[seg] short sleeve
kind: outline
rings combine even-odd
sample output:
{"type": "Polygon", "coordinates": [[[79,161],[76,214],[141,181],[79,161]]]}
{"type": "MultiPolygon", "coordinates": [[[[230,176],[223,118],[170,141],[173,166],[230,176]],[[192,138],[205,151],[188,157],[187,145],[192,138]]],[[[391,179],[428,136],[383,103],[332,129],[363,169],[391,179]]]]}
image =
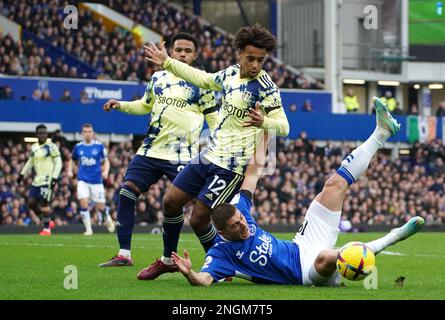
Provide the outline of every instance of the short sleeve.
{"type": "Polygon", "coordinates": [[[107,149],[106,149],[105,145],[102,144],[102,150],[101,155],[102,159],[106,159],[108,155],[107,149]]]}
{"type": "Polygon", "coordinates": [[[215,282],[219,282],[219,281],[228,277],[231,277],[235,275],[235,269],[230,262],[230,258],[226,257],[225,258],[225,254],[222,250],[218,250],[218,247],[214,247],[210,249],[206,257],[205,262],[202,268],[201,267],[201,272],[206,272],[211,275],[215,282]]]}

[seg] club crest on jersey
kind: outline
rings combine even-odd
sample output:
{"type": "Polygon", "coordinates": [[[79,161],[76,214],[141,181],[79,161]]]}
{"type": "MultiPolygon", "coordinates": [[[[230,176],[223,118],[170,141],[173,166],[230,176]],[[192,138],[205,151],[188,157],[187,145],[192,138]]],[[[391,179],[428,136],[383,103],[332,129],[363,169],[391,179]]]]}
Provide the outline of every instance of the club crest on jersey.
{"type": "Polygon", "coordinates": [[[251,236],[254,236],[257,230],[256,226],[252,224],[253,225],[249,225],[249,232],[251,236]]]}
{"type": "Polygon", "coordinates": [[[245,90],[242,95],[242,98],[243,102],[248,103],[250,103],[252,99],[252,93],[250,91],[246,90],[245,90]]]}
{"type": "Polygon", "coordinates": [[[187,96],[191,96],[193,92],[192,88],[188,87],[190,86],[185,86],[187,87],[184,87],[184,90],[187,96]]]}
{"type": "Polygon", "coordinates": [[[98,154],[98,150],[97,149],[93,149],[92,151],[92,155],[94,156],[98,154]]]}

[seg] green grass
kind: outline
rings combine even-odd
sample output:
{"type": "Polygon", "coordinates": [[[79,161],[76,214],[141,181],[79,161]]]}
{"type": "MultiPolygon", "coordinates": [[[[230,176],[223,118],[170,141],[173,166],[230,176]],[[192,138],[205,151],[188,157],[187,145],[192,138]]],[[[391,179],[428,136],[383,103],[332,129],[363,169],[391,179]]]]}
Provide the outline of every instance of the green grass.
{"type": "MultiPolygon", "coordinates": [[[[445,44],[445,9],[442,16],[437,15],[436,10],[436,4],[439,0],[409,0],[409,32],[410,44],[445,44]]],[[[443,2],[445,6],[445,1],[443,1],[443,2]]]]}
{"type": "MultiPolygon", "coordinates": [[[[257,299],[277,299],[281,300],[308,299],[445,299],[445,233],[421,233],[409,239],[389,248],[388,251],[400,253],[405,255],[386,255],[382,254],[377,256],[378,277],[378,290],[364,290],[362,282],[350,282],[345,280],[345,286],[337,288],[318,288],[274,285],[268,286],[252,284],[236,278],[232,283],[220,283],[207,288],[191,287],[181,274],[166,274],[154,281],[146,282],[136,280],[137,272],[161,254],[162,240],[160,235],[148,235],[136,234],[133,239],[133,249],[132,254],[135,261],[135,267],[101,269],[96,266],[116,253],[117,240],[115,235],[98,234],[91,237],[63,234],[45,238],[34,235],[0,235],[0,248],[2,255],[0,262],[0,299],[226,299],[230,300],[257,299]],[[66,275],[63,268],[68,265],[75,265],[78,271],[78,290],[66,290],[63,285],[66,275]],[[404,288],[394,287],[394,280],[400,276],[406,276],[404,288]]],[[[182,234],[179,251],[185,248],[189,250],[195,270],[199,270],[203,262],[204,253],[194,235],[190,234],[182,234]]],[[[340,235],[338,246],[353,240],[368,241],[381,235],[374,233],[340,235]]],[[[281,239],[291,239],[294,234],[278,234],[281,239]]]]}

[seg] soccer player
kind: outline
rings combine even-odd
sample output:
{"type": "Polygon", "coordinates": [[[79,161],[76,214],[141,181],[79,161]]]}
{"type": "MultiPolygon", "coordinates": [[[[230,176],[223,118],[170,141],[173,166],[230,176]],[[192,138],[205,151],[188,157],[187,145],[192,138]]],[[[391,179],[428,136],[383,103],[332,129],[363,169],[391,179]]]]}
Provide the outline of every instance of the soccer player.
{"type": "Polygon", "coordinates": [[[164,251],[162,257],[140,272],[139,279],[152,280],[164,273],[178,271],[171,257],[171,252],[176,252],[182,223],[180,208],[193,198],[197,200],[192,212],[190,223],[206,252],[210,249],[217,235],[216,228],[211,224],[210,211],[218,205],[231,200],[238,191],[243,179],[243,175],[249,161],[255,150],[258,136],[266,130],[274,130],[278,136],[287,136],[289,132],[289,123],[283,109],[279,90],[270,77],[262,68],[265,61],[276,45],[275,38],[268,30],[259,25],[243,27],[236,34],[234,44],[238,51],[239,64],[213,74],[202,71],[169,57],[162,43],[159,50],[153,43],[145,47],[147,60],[156,64],[203,89],[222,91],[223,99],[219,115],[217,128],[212,136],[210,145],[184,168],[167,191],[163,199],[164,214],[168,219],[163,224],[164,251]]]}
{"type": "Polygon", "coordinates": [[[36,127],[36,134],[38,141],[31,146],[31,153],[29,158],[16,181],[20,185],[26,175],[33,170],[35,173],[34,179],[30,188],[28,199],[28,206],[38,215],[42,215],[43,229],[40,233],[41,236],[51,236],[50,223],[54,223],[51,220],[51,213],[50,204],[53,192],[62,168],[62,162],[60,152],[58,148],[48,137],[47,127],[41,124],[36,127]]]}
{"type": "MultiPolygon", "coordinates": [[[[173,259],[180,271],[192,285],[207,286],[228,277],[240,277],[256,283],[273,284],[320,285],[335,286],[340,284],[340,276],[336,267],[338,250],[333,249],[338,235],[342,204],[348,188],[352,184],[364,173],[371,159],[388,138],[400,131],[400,125],[391,116],[386,106],[375,97],[377,117],[377,127],[369,139],[350,154],[342,163],[336,173],[327,180],[321,193],[317,195],[308,210],[303,225],[292,242],[280,240],[260,228],[250,215],[253,194],[259,177],[260,165],[250,165],[235,205],[229,204],[221,204],[212,211],[212,219],[219,233],[219,237],[206,256],[205,264],[199,273],[192,270],[188,252],[184,249],[184,259],[174,252],[173,259]]],[[[387,247],[413,235],[423,226],[424,220],[420,217],[414,217],[401,227],[394,229],[382,238],[366,243],[367,248],[377,254],[387,247]]]]}
{"type": "Polygon", "coordinates": [[[72,152],[72,159],[70,159],[68,169],[68,177],[73,177],[73,160],[78,162],[78,173],[77,194],[80,204],[80,212],[83,223],[86,229],[84,235],[92,235],[93,231],[91,225],[91,216],[89,210],[89,201],[90,197],[95,202],[96,208],[102,216],[100,217],[105,217],[105,223],[109,232],[114,232],[115,226],[109,213],[109,209],[106,205],[105,192],[103,183],[103,179],[107,179],[109,174],[110,164],[107,154],[106,147],[100,142],[94,139],[94,130],[91,124],[87,123],[82,126],[82,131],[83,141],[76,144],[72,152]]]}
{"type": "MultiPolygon", "coordinates": [[[[100,265],[101,267],[116,266],[130,266],[134,264],[131,258],[131,240],[135,219],[135,204],[140,194],[145,192],[164,175],[173,180],[186,163],[198,153],[200,132],[202,132],[204,117],[208,124],[210,131],[214,131],[218,112],[216,105],[214,93],[208,90],[203,90],[179,78],[167,71],[160,71],[153,74],[142,99],[134,102],[110,100],[104,105],[104,111],[114,109],[131,114],[142,115],[152,113],[147,134],[135,156],[130,163],[125,176],[125,184],[120,192],[118,203],[117,233],[120,247],[119,253],[107,262],[100,265]]],[[[172,38],[172,57],[190,66],[197,57],[198,41],[188,33],[179,33],[172,38]]],[[[183,224],[183,210],[181,205],[178,209],[177,217],[164,217],[163,224],[183,224]]]]}

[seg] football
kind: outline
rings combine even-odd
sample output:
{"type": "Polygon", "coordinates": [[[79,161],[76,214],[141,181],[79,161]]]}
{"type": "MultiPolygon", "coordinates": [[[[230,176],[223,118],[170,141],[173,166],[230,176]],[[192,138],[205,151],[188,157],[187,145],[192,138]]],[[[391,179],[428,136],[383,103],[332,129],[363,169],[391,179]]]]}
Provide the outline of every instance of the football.
{"type": "Polygon", "coordinates": [[[363,243],[359,242],[349,242],[341,248],[338,254],[337,261],[337,268],[341,275],[345,278],[349,280],[355,281],[362,280],[368,276],[372,271],[375,265],[375,256],[373,252],[363,243]]]}

